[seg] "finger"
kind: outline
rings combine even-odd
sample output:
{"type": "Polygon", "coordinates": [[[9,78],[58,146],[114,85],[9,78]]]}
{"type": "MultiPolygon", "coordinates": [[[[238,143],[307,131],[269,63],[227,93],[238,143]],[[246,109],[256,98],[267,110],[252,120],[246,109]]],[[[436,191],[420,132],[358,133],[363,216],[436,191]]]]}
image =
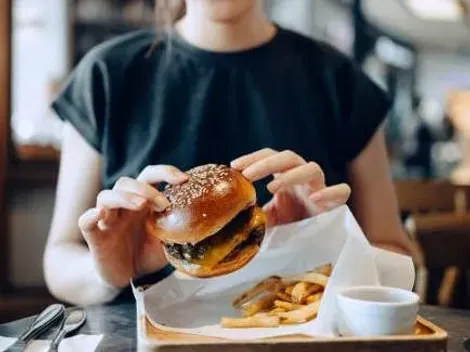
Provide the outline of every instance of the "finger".
{"type": "Polygon", "coordinates": [[[184,173],[175,167],[166,165],[146,166],[137,178],[137,181],[153,184],[156,184],[162,182],[166,182],[172,184],[178,184],[187,181],[188,175],[184,173]]]}
{"type": "Polygon", "coordinates": [[[79,228],[83,231],[91,231],[95,229],[97,227],[98,223],[102,218],[104,214],[102,210],[97,208],[93,208],[88,210],[83,214],[79,217],[78,224],[79,228]]]}
{"type": "Polygon", "coordinates": [[[269,227],[271,227],[278,223],[277,218],[278,218],[277,213],[276,207],[275,206],[275,202],[274,198],[267,203],[262,207],[263,211],[266,217],[267,225],[269,227]]]}
{"type": "Polygon", "coordinates": [[[115,185],[113,189],[130,193],[135,194],[150,201],[153,205],[153,209],[156,211],[162,211],[166,209],[170,204],[170,203],[163,194],[162,194],[156,189],[147,183],[144,183],[128,177],[123,177],[118,180],[115,185]]]}
{"type": "Polygon", "coordinates": [[[310,186],[312,192],[320,189],[324,187],[324,175],[322,170],[319,165],[313,162],[309,162],[309,163],[298,166],[279,175],[276,179],[269,183],[267,187],[269,191],[273,194],[283,189],[291,187],[296,185],[307,184],[310,186]]]}
{"type": "Polygon", "coordinates": [[[259,180],[263,178],[277,173],[281,173],[305,163],[303,159],[292,151],[284,151],[265,158],[255,162],[246,168],[243,172],[244,176],[251,180],[253,182],[259,180]]]}
{"type": "Polygon", "coordinates": [[[231,167],[238,170],[242,170],[246,168],[252,164],[258,161],[268,157],[276,154],[278,152],[270,148],[267,148],[248,154],[238,158],[231,162],[231,167]]]}
{"type": "Polygon", "coordinates": [[[100,192],[97,198],[97,207],[102,207],[104,210],[117,209],[121,208],[131,210],[137,211],[142,209],[146,204],[147,200],[146,199],[135,194],[123,191],[115,190],[107,190],[100,192]]]}
{"type": "Polygon", "coordinates": [[[104,215],[100,221],[98,223],[98,227],[100,230],[104,230],[110,227],[117,222],[120,216],[120,209],[104,210],[103,208],[104,215]]]}
{"type": "Polygon", "coordinates": [[[345,184],[340,184],[334,186],[328,187],[314,193],[309,197],[311,201],[317,204],[324,209],[330,210],[346,203],[350,197],[351,191],[349,185],[345,184]]]}

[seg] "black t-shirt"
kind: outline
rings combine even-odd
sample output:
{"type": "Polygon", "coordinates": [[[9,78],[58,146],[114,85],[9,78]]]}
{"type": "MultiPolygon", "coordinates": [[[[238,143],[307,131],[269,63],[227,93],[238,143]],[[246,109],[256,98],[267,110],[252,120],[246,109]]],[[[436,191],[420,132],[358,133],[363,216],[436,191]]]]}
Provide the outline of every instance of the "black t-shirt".
{"type": "MultiPolygon", "coordinates": [[[[273,40],[256,48],[234,53],[215,53],[195,47],[175,35],[169,43],[166,39],[150,51],[156,33],[151,30],[138,31],[111,40],[93,49],[76,68],[53,103],[53,107],[60,118],[70,122],[103,157],[103,188],[111,188],[120,176],[136,177],[146,165],[169,164],[184,170],[206,163],[228,163],[236,157],[267,147],[279,150],[291,149],[308,160],[317,162],[324,170],[329,185],[347,181],[347,166],[363,149],[387,114],[389,103],[384,93],[356,66],[349,59],[327,45],[280,27],[273,40]]],[[[256,185],[261,204],[270,199],[263,181],[256,185]]]]}

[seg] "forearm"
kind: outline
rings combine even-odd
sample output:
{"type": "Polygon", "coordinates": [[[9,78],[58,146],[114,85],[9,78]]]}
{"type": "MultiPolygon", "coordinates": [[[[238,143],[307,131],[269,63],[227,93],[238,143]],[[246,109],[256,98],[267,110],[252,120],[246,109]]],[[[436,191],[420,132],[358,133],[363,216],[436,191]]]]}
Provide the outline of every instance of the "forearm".
{"type": "Polygon", "coordinates": [[[363,204],[361,207],[353,207],[353,211],[362,229],[366,235],[369,241],[373,246],[401,254],[408,255],[412,255],[414,252],[414,246],[409,236],[405,231],[398,217],[392,208],[382,209],[373,208],[363,204]]]}
{"type": "MultiPolygon", "coordinates": [[[[413,252],[412,245],[411,241],[408,243],[395,243],[391,242],[387,243],[381,242],[372,242],[371,244],[376,247],[386,250],[409,256],[411,256],[413,252]]],[[[402,237],[401,233],[400,235],[396,237],[402,237]]]]}
{"type": "Polygon", "coordinates": [[[107,285],[100,277],[91,255],[87,247],[78,243],[56,243],[49,245],[46,249],[44,266],[46,282],[51,293],[57,298],[62,301],[77,305],[84,306],[109,302],[119,294],[119,290],[107,285]]]}
{"type": "Polygon", "coordinates": [[[398,210],[399,209],[387,157],[384,134],[380,129],[359,156],[349,165],[349,181],[352,189],[351,200],[352,210],[362,229],[371,243],[375,246],[403,254],[410,255],[415,254],[415,247],[402,225],[398,210]]]}

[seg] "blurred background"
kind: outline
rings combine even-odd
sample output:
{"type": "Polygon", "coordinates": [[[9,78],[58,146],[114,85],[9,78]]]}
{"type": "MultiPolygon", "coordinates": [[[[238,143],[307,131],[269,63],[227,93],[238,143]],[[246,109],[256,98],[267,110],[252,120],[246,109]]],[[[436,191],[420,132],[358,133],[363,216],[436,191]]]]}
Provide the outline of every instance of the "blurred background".
{"type": "MultiPolygon", "coordinates": [[[[415,290],[421,292],[423,303],[469,309],[470,297],[468,267],[470,263],[470,105],[470,0],[266,0],[266,9],[272,19],[282,25],[331,44],[356,61],[374,81],[386,90],[393,99],[393,106],[386,127],[389,156],[404,224],[420,249],[415,255],[417,278],[415,290]]],[[[49,103],[67,75],[91,47],[105,40],[126,32],[154,25],[152,0],[1,0],[0,8],[0,323],[33,313],[53,301],[45,288],[42,267],[42,256],[51,218],[61,144],[61,123],[49,108],[49,103]]]]}

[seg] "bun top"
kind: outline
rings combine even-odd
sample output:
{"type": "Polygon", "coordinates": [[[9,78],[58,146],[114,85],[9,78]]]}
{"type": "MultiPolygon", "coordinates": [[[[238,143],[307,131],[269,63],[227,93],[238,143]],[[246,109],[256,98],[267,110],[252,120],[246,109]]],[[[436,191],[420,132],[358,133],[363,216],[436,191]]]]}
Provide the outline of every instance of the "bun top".
{"type": "Polygon", "coordinates": [[[170,200],[171,205],[165,212],[152,214],[148,223],[148,227],[151,233],[163,241],[180,244],[190,243],[194,245],[218,232],[242,211],[256,203],[256,192],[253,184],[239,172],[224,165],[209,164],[194,168],[186,172],[189,177],[187,182],[177,185],[168,185],[162,193],[170,200]]]}

